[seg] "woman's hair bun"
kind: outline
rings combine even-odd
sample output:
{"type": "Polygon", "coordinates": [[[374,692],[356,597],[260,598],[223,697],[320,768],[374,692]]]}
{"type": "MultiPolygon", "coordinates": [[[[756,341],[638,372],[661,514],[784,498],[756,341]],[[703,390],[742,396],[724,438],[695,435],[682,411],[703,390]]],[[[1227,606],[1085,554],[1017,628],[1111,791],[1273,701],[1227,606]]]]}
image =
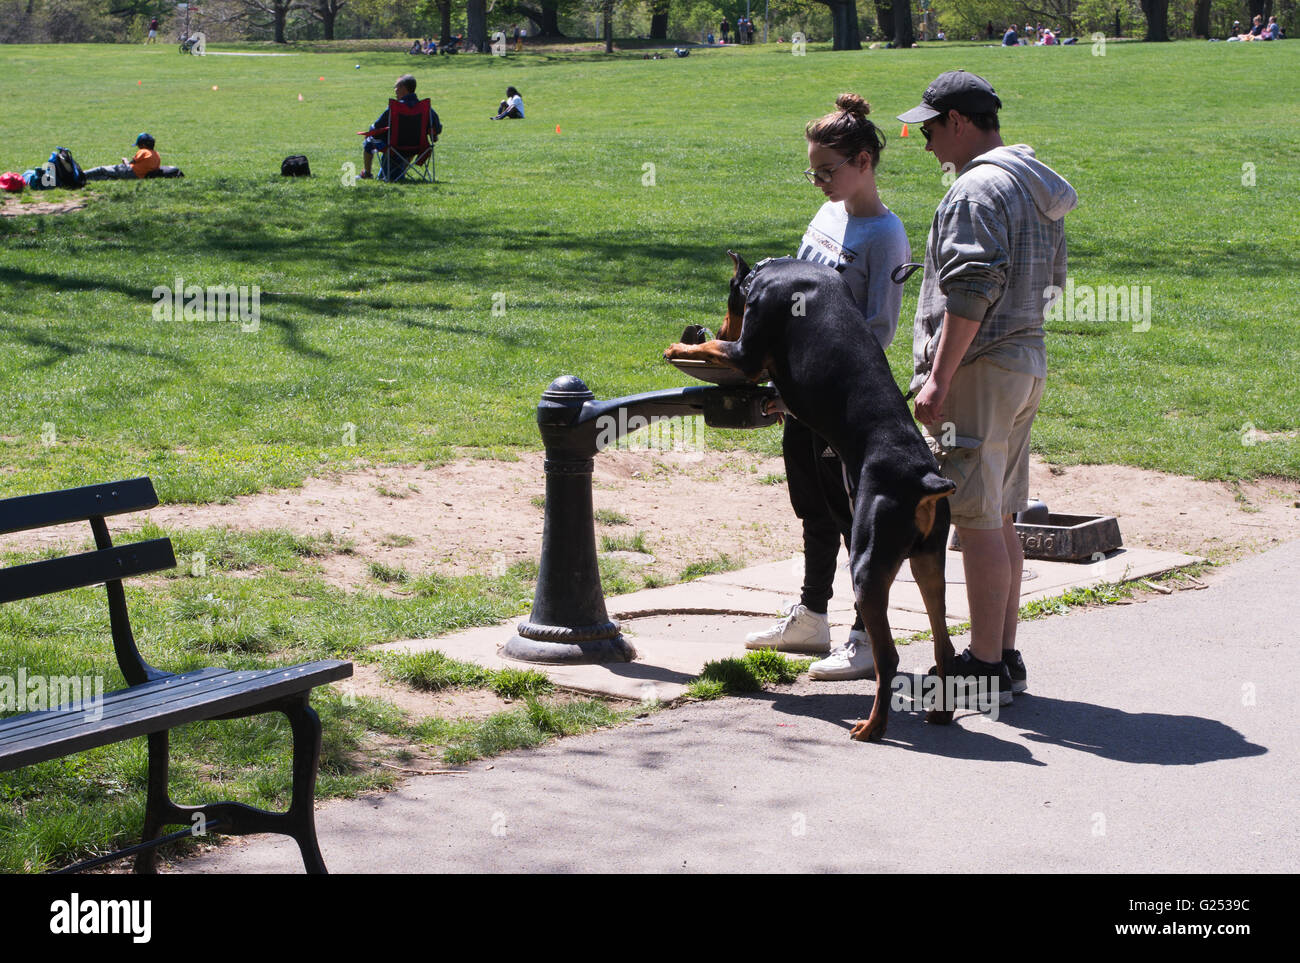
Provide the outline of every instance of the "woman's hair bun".
{"type": "Polygon", "coordinates": [[[840,93],[836,100],[836,107],[842,111],[866,118],[870,113],[870,104],[858,94],[851,92],[840,93]]]}

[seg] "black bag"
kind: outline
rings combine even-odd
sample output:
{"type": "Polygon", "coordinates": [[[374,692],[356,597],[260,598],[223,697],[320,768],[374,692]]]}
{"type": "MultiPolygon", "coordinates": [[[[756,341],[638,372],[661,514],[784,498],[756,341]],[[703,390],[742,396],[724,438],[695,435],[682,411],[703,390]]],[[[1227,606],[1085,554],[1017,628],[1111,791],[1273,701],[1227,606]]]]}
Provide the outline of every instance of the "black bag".
{"type": "Polygon", "coordinates": [[[85,176],[83,171],[67,148],[57,147],[50,157],[49,162],[54,170],[55,180],[55,186],[63,188],[79,188],[85,185],[85,176]]]}
{"type": "Polygon", "coordinates": [[[281,170],[282,176],[311,176],[310,169],[306,155],[293,155],[283,159],[281,170]]]}

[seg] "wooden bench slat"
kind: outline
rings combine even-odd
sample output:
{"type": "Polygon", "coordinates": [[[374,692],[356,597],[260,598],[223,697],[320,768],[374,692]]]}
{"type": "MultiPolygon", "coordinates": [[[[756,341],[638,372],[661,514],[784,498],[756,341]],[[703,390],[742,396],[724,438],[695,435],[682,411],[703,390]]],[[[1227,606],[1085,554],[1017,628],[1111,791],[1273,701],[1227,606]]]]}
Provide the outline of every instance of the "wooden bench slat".
{"type": "Polygon", "coordinates": [[[77,554],[0,569],[0,603],[34,597],[176,567],[175,556],[169,539],[163,538],[124,545],[93,552],[77,554]]]}
{"type": "Polygon", "coordinates": [[[14,497],[0,500],[0,534],[8,533],[76,521],[83,521],[95,516],[115,515],[158,506],[158,500],[152,481],[147,476],[123,481],[93,485],[53,492],[14,497]]]}
{"type": "MultiPolygon", "coordinates": [[[[69,720],[69,725],[61,731],[40,733],[0,748],[0,772],[175,727],[186,722],[203,720],[248,709],[352,675],[352,663],[333,660],[322,660],[288,668],[233,673],[235,680],[221,675],[197,684],[193,693],[173,700],[168,689],[168,701],[158,706],[143,706],[111,720],[69,720]]],[[[146,683],[142,688],[159,683],[146,683]]]]}

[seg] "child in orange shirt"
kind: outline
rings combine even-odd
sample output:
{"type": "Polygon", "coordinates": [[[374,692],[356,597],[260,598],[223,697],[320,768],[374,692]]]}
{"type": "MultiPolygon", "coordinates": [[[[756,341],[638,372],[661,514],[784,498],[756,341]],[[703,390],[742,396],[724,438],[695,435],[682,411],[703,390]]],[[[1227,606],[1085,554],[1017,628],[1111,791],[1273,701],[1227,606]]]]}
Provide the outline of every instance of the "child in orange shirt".
{"type": "Polygon", "coordinates": [[[161,163],[159,154],[154,150],[155,140],[148,132],[142,132],[136,139],[135,143],[138,149],[133,158],[129,160],[123,156],[121,164],[104,166],[89,169],[84,172],[87,180],[143,178],[153,171],[160,169],[161,163]]]}

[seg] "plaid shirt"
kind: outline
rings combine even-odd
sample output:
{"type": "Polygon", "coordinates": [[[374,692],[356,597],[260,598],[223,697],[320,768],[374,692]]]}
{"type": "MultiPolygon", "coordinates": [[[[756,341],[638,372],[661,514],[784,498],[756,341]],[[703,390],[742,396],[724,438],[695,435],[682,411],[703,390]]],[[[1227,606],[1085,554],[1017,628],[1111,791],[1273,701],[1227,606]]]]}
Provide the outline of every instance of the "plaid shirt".
{"type": "Polygon", "coordinates": [[[945,312],[982,323],[961,364],[986,356],[1009,368],[1044,377],[1047,371],[1042,322],[1049,303],[1044,294],[1049,285],[1064,286],[1066,271],[1064,215],[1078,203],[1074,189],[1054,171],[1036,160],[1029,146],[999,147],[976,158],[966,166],[938,206],[927,241],[922,285],[913,330],[914,389],[926,381],[936,354],[945,312]]]}

